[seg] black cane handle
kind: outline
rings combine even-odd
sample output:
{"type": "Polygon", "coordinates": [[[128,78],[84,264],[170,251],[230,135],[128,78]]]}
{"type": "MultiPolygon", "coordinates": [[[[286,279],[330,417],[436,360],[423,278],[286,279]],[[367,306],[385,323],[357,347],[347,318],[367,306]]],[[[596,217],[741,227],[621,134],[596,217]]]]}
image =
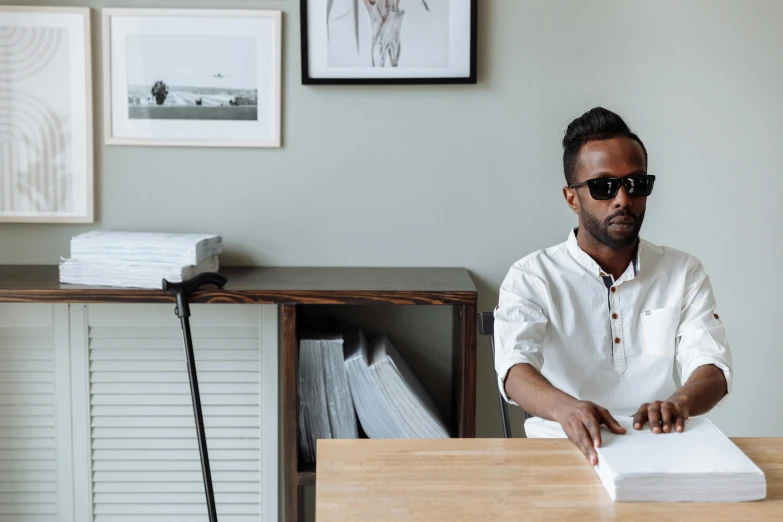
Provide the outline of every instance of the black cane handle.
{"type": "Polygon", "coordinates": [[[190,312],[188,302],[191,294],[206,285],[214,285],[221,288],[226,284],[227,280],[225,276],[212,272],[203,272],[190,279],[180,282],[170,282],[165,279],[162,280],[162,288],[164,292],[171,292],[176,298],[177,306],[175,313],[181,318],[190,316],[190,312]]]}
{"type": "Polygon", "coordinates": [[[162,280],[162,287],[163,291],[174,292],[182,291],[187,294],[191,294],[196,291],[202,286],[210,284],[215,285],[221,288],[228,282],[226,277],[214,272],[203,272],[188,280],[181,282],[170,282],[165,279],[162,280]]]}

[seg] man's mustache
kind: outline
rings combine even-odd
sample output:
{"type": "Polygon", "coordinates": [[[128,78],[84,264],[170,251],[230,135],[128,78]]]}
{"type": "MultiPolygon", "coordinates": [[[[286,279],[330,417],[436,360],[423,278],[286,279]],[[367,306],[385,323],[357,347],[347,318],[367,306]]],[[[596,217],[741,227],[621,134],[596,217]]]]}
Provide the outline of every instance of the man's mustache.
{"type": "Polygon", "coordinates": [[[609,217],[605,221],[606,225],[609,225],[614,220],[618,218],[631,218],[635,221],[638,221],[638,217],[635,213],[628,211],[621,211],[616,213],[609,217]]]}

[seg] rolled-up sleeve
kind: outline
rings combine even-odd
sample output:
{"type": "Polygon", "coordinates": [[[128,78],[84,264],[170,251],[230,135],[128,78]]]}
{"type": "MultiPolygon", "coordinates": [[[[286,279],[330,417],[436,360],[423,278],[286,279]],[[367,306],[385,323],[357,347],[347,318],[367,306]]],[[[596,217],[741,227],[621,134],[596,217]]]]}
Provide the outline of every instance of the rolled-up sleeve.
{"type": "Polygon", "coordinates": [[[694,261],[688,272],[679,326],[677,332],[676,358],[682,384],[685,384],[696,369],[705,365],[714,365],[723,371],[727,385],[727,392],[721,401],[726,399],[732,388],[732,358],[723,323],[716,311],[716,302],[710,281],[701,263],[694,261]]]}
{"type": "Polygon", "coordinates": [[[508,403],[516,405],[508,396],[505,389],[505,380],[510,369],[517,364],[529,364],[540,371],[543,365],[544,357],[542,346],[547,323],[545,302],[542,298],[543,282],[537,277],[514,265],[509,271],[500,288],[498,305],[494,313],[495,365],[500,393],[508,403]]]}

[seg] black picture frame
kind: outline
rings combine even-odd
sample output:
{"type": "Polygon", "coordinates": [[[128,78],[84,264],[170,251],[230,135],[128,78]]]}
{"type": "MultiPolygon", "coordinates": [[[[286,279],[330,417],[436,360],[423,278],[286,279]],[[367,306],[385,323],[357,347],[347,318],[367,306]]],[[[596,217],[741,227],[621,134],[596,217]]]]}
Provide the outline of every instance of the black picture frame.
{"type": "Polygon", "coordinates": [[[309,58],[308,0],[300,0],[301,63],[302,85],[421,85],[444,84],[477,84],[477,28],[478,0],[468,0],[470,4],[470,42],[469,75],[462,77],[422,77],[400,78],[355,78],[351,77],[339,78],[314,77],[310,75],[309,58]]]}

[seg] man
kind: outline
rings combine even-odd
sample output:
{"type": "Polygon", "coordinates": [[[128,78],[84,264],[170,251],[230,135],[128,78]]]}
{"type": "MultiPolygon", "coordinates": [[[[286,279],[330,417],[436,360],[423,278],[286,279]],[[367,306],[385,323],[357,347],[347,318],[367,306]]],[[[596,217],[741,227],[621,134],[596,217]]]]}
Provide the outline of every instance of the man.
{"type": "Polygon", "coordinates": [[[633,416],[633,427],[638,430],[648,425],[655,434],[683,430],[688,416],[706,414],[730,392],[732,375],[730,351],[707,274],[698,260],[682,252],[652,244],[638,237],[645,215],[647,197],[652,193],[655,177],[647,173],[647,152],[640,138],[631,132],[619,115],[597,107],[570,123],[563,140],[563,162],[567,185],[563,190],[567,204],[578,216],[578,228],[571,231],[566,243],[530,254],[513,265],[502,284],[495,314],[496,366],[499,387],[505,399],[534,416],[525,422],[527,436],[567,436],[594,465],[598,462],[595,448],[601,445],[600,424],[619,435],[626,431],[611,414],[633,416]]]}

